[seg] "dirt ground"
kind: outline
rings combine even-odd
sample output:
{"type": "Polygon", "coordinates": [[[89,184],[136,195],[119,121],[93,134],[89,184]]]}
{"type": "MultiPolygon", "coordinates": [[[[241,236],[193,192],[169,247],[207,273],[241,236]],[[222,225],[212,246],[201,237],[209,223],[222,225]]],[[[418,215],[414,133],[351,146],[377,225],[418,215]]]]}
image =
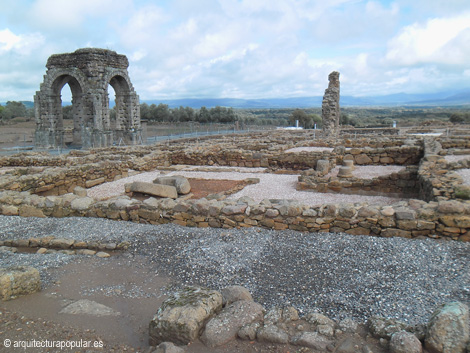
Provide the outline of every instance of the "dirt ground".
{"type": "MultiPolygon", "coordinates": [[[[148,345],[148,325],[161,304],[166,297],[165,293],[174,282],[163,274],[151,272],[146,268],[145,257],[130,257],[120,254],[107,259],[105,266],[102,260],[96,259],[79,260],[56,270],[60,275],[53,285],[37,293],[0,303],[0,352],[124,352],[152,352],[153,348],[148,345]],[[5,340],[12,342],[36,340],[90,342],[102,347],[94,348],[81,348],[57,350],[34,348],[5,348],[5,340]],[[107,306],[121,314],[117,316],[100,316],[81,314],[68,314],[59,312],[69,304],[79,299],[88,299],[107,306]]],[[[211,352],[218,353],[259,352],[263,353],[312,352],[308,349],[286,345],[265,344],[238,340],[216,349],[210,350],[198,341],[186,346],[187,353],[200,353],[211,352]]]]}

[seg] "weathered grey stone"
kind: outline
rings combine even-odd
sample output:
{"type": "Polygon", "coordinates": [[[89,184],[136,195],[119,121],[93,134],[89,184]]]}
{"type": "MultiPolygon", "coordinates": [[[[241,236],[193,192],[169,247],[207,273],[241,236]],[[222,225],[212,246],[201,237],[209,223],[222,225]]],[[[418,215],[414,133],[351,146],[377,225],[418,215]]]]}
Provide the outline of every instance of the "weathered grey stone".
{"type": "Polygon", "coordinates": [[[367,165],[372,163],[372,159],[368,156],[366,154],[362,153],[363,154],[356,155],[355,158],[355,163],[359,165],[367,165]]]}
{"type": "Polygon", "coordinates": [[[49,245],[52,248],[64,249],[68,249],[72,247],[74,243],[74,240],[72,239],[55,238],[50,240],[49,245]]]}
{"type": "Polygon", "coordinates": [[[86,299],[82,299],[74,302],[68,305],[58,312],[61,314],[88,315],[101,317],[104,316],[119,316],[120,313],[102,304],[86,299]]]}
{"type": "Polygon", "coordinates": [[[329,325],[318,325],[317,328],[317,332],[322,335],[327,337],[331,337],[334,336],[334,327],[329,325]]]}
{"type": "Polygon", "coordinates": [[[16,253],[18,251],[16,247],[2,246],[0,246],[0,252],[7,252],[16,253]]]}
{"type": "Polygon", "coordinates": [[[262,321],[263,317],[263,307],[259,304],[252,301],[239,300],[229,305],[225,308],[215,317],[208,322],[200,339],[209,347],[216,347],[224,344],[236,338],[238,331],[245,325],[262,321]]]}
{"type": "Polygon", "coordinates": [[[316,167],[316,171],[322,176],[327,174],[330,170],[330,164],[329,160],[317,160],[316,167]]]}
{"type": "Polygon", "coordinates": [[[177,199],[178,195],[176,189],[174,186],[165,185],[142,182],[133,182],[130,188],[131,192],[137,192],[154,196],[177,199]]]}
{"type": "Polygon", "coordinates": [[[73,191],[73,195],[74,194],[80,197],[86,197],[87,195],[87,190],[85,188],[78,186],[76,186],[73,191]]]}
{"type": "Polygon", "coordinates": [[[368,321],[369,327],[370,332],[376,337],[381,338],[391,339],[391,336],[395,333],[406,329],[407,325],[399,320],[387,318],[384,318],[376,316],[372,316],[368,321]]]}
{"type": "Polygon", "coordinates": [[[422,344],[415,335],[406,331],[399,331],[401,332],[394,333],[391,338],[390,345],[390,353],[422,353],[422,344]]]}
{"type": "Polygon", "coordinates": [[[171,342],[164,342],[160,344],[156,347],[156,349],[151,353],[184,353],[185,351],[186,350],[181,347],[179,347],[175,345],[171,342]]]}
{"type": "Polygon", "coordinates": [[[169,176],[159,177],[154,180],[153,183],[166,185],[173,186],[176,188],[178,194],[186,194],[190,193],[191,189],[190,183],[189,183],[188,179],[182,176],[174,175],[176,176],[169,176]]]}
{"type": "Polygon", "coordinates": [[[338,175],[339,178],[350,178],[353,176],[352,172],[352,168],[347,166],[343,166],[339,168],[338,175]]]}
{"type": "Polygon", "coordinates": [[[328,87],[325,91],[322,103],[322,121],[323,131],[327,137],[335,137],[338,135],[340,114],[340,108],[339,104],[340,98],[340,91],[339,72],[333,71],[328,75],[329,83],[328,87]]]}
{"type": "Polygon", "coordinates": [[[350,318],[345,318],[338,323],[339,329],[344,332],[351,333],[352,333],[356,332],[358,325],[355,321],[350,318]]]}
{"type": "Polygon", "coordinates": [[[431,353],[465,353],[466,345],[470,339],[469,314],[469,310],[468,306],[460,302],[451,302],[441,306],[434,311],[428,324],[428,328],[425,340],[425,348],[431,353]]]}
{"type": "Polygon", "coordinates": [[[239,329],[238,333],[238,337],[243,340],[255,340],[256,338],[257,331],[260,327],[262,325],[258,322],[256,322],[244,326],[239,329]]]}
{"type": "Polygon", "coordinates": [[[40,275],[38,270],[32,267],[26,266],[20,266],[16,267],[12,267],[0,268],[0,298],[4,301],[10,300],[20,296],[25,295],[39,291],[41,287],[40,275]]]}
{"type": "Polygon", "coordinates": [[[289,339],[288,335],[285,331],[278,327],[274,325],[265,325],[264,327],[260,328],[257,332],[257,337],[260,342],[266,342],[273,343],[284,344],[288,343],[289,339]]]}
{"type": "Polygon", "coordinates": [[[74,199],[71,203],[71,207],[73,210],[82,211],[88,210],[90,207],[94,202],[94,201],[92,198],[88,197],[81,197],[74,199]]]}
{"type": "MultiPolygon", "coordinates": [[[[339,344],[335,352],[336,353],[358,353],[362,344],[360,340],[349,337],[348,337],[339,344]]],[[[367,347],[365,350],[363,346],[362,352],[374,353],[373,352],[372,350],[366,350],[369,347],[365,346],[367,347]]]]}
{"type": "Polygon", "coordinates": [[[238,285],[234,285],[232,286],[226,287],[221,290],[221,292],[223,299],[223,304],[224,306],[229,305],[232,303],[240,300],[253,301],[253,299],[251,293],[244,287],[238,285]]]}
{"type": "Polygon", "coordinates": [[[322,314],[318,313],[308,313],[306,317],[306,320],[311,323],[317,325],[324,325],[335,326],[335,322],[326,316],[322,314]]]}
{"type": "Polygon", "coordinates": [[[62,87],[66,83],[70,86],[73,98],[73,122],[72,143],[87,148],[109,146],[115,144],[136,144],[142,142],[139,99],[132,86],[127,70],[129,63],[126,57],[109,50],[94,48],[77,49],[74,53],[58,54],[50,56],[46,64],[47,70],[44,80],[34,98],[36,121],[35,143],[36,147],[54,148],[64,146],[66,142],[63,124],[60,95],[62,87]],[[109,111],[109,99],[107,90],[108,84],[112,85],[116,93],[116,119],[111,123],[109,111]]]}
{"type": "Polygon", "coordinates": [[[222,297],[221,293],[217,291],[194,287],[188,287],[172,295],[165,300],[150,323],[149,328],[150,345],[156,345],[162,342],[169,341],[184,345],[198,338],[206,322],[222,308],[222,297]]]}
{"type": "Polygon", "coordinates": [[[307,347],[315,349],[321,351],[326,351],[327,346],[331,344],[332,342],[324,336],[316,332],[303,332],[296,336],[291,339],[291,343],[294,345],[307,347]]]}

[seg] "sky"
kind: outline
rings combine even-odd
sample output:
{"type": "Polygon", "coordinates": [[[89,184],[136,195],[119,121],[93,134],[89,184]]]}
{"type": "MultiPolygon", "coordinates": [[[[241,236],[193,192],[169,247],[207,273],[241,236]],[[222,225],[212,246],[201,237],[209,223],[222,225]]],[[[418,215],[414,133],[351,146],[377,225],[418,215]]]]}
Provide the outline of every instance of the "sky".
{"type": "MultiPolygon", "coordinates": [[[[113,50],[128,57],[130,64],[128,70],[135,90],[142,100],[190,98],[265,98],[321,96],[328,85],[328,74],[333,71],[340,71],[341,95],[372,96],[399,93],[429,93],[470,88],[470,0],[370,0],[96,0],[0,0],[0,102],[11,100],[32,100],[46,72],[45,64],[51,54],[74,52],[77,48],[94,47],[113,50]]],[[[68,95],[64,87],[63,96],[68,95]]]]}

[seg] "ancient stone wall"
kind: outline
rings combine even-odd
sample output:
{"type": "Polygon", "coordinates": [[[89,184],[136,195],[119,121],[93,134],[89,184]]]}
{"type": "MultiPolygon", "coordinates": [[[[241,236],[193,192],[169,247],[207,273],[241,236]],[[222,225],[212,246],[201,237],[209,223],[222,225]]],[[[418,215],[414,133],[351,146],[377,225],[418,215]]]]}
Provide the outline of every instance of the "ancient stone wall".
{"type": "Polygon", "coordinates": [[[319,192],[333,192],[349,194],[364,194],[371,195],[398,194],[409,198],[418,197],[418,166],[409,166],[400,172],[369,179],[361,179],[353,176],[344,178],[334,177],[316,176],[308,175],[308,173],[303,173],[299,178],[298,190],[313,190],[319,192]]]}
{"type": "Polygon", "coordinates": [[[109,50],[90,48],[76,50],[74,53],[52,55],[47,62],[47,70],[44,80],[34,98],[36,123],[35,142],[35,147],[51,148],[62,147],[66,144],[62,110],[61,90],[67,83],[72,91],[73,118],[74,122],[72,145],[80,145],[84,148],[110,146],[121,141],[127,144],[135,144],[140,142],[141,138],[140,110],[139,99],[132,86],[127,70],[129,64],[126,57],[109,50]],[[116,95],[116,119],[110,119],[109,111],[108,84],[114,88],[116,95]]]}
{"type": "MultiPolygon", "coordinates": [[[[426,151],[419,165],[418,176],[418,188],[424,200],[411,200],[398,202],[392,206],[332,204],[312,207],[284,200],[255,202],[246,197],[236,201],[221,198],[194,200],[149,199],[141,201],[122,196],[99,202],[79,194],[68,193],[60,196],[63,192],[69,192],[76,186],[88,187],[124,176],[129,168],[142,171],[187,161],[197,163],[204,162],[223,165],[234,163],[245,166],[256,160],[262,160],[258,154],[270,157],[266,159],[268,164],[294,168],[309,168],[317,158],[332,157],[332,162],[345,160],[348,155],[354,157],[364,155],[374,163],[397,163],[401,157],[404,165],[422,157],[423,147],[406,144],[403,138],[369,141],[374,148],[364,147],[366,141],[361,139],[338,141],[343,146],[351,146],[351,150],[338,148],[334,151],[287,153],[287,149],[307,144],[308,134],[283,135],[267,134],[254,141],[251,135],[233,142],[223,138],[206,144],[199,140],[184,141],[175,145],[139,146],[131,148],[110,148],[88,152],[77,151],[68,155],[48,158],[40,154],[3,157],[0,161],[1,166],[30,165],[42,165],[42,167],[12,168],[0,176],[0,213],[7,215],[67,217],[71,216],[100,217],[119,220],[158,224],[171,222],[187,226],[228,228],[255,226],[273,229],[290,229],[300,231],[331,232],[343,231],[352,234],[413,237],[445,237],[451,239],[470,241],[470,202],[455,198],[454,188],[463,182],[451,174],[455,170],[470,167],[468,161],[448,163],[442,156],[446,151],[441,144],[426,140],[423,145],[426,151]],[[46,164],[65,168],[45,168],[46,164]],[[103,160],[110,161],[106,163],[96,163],[103,160]],[[256,151],[248,152],[251,147],[256,151]]],[[[407,182],[411,181],[412,175],[407,173],[408,177],[398,175],[387,179],[407,182]]],[[[450,138],[446,145],[455,147],[450,138]]],[[[319,140],[317,146],[325,145],[319,140]]]]}
{"type": "Polygon", "coordinates": [[[322,103],[322,122],[323,130],[324,134],[328,137],[337,137],[339,130],[340,108],[339,101],[340,103],[340,89],[339,72],[333,70],[328,77],[329,83],[328,87],[325,91],[322,103]]]}

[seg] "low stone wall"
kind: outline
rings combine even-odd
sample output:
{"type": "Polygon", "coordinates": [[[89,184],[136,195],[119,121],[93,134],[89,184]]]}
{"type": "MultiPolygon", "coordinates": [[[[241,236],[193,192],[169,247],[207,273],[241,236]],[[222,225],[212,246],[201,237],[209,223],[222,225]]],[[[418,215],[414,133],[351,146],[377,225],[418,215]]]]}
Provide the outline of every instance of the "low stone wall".
{"type": "Polygon", "coordinates": [[[128,175],[127,168],[120,163],[116,162],[101,162],[103,163],[88,164],[83,166],[47,168],[18,168],[10,170],[0,176],[0,190],[26,191],[43,196],[56,195],[61,195],[72,192],[78,186],[88,188],[107,182],[116,180],[118,178],[128,175]]]}
{"type": "Polygon", "coordinates": [[[154,224],[175,223],[183,226],[228,228],[256,226],[271,229],[281,230],[288,229],[299,231],[322,232],[345,232],[351,234],[373,235],[387,237],[395,236],[408,237],[446,237],[457,240],[470,241],[470,201],[462,202],[454,201],[426,202],[418,200],[403,201],[391,206],[365,206],[360,204],[348,205],[327,205],[312,207],[284,200],[268,200],[258,203],[248,198],[237,200],[179,200],[150,198],[142,202],[125,196],[97,202],[88,197],[82,197],[72,194],[45,197],[12,191],[5,191],[0,193],[1,214],[10,215],[45,217],[95,217],[154,224]]]}
{"type": "Polygon", "coordinates": [[[355,177],[320,177],[303,172],[299,178],[298,190],[313,190],[319,192],[332,192],[358,194],[366,193],[369,195],[373,193],[380,194],[388,194],[393,193],[406,195],[409,198],[418,196],[418,166],[408,166],[405,170],[370,179],[362,179],[355,177]]]}

